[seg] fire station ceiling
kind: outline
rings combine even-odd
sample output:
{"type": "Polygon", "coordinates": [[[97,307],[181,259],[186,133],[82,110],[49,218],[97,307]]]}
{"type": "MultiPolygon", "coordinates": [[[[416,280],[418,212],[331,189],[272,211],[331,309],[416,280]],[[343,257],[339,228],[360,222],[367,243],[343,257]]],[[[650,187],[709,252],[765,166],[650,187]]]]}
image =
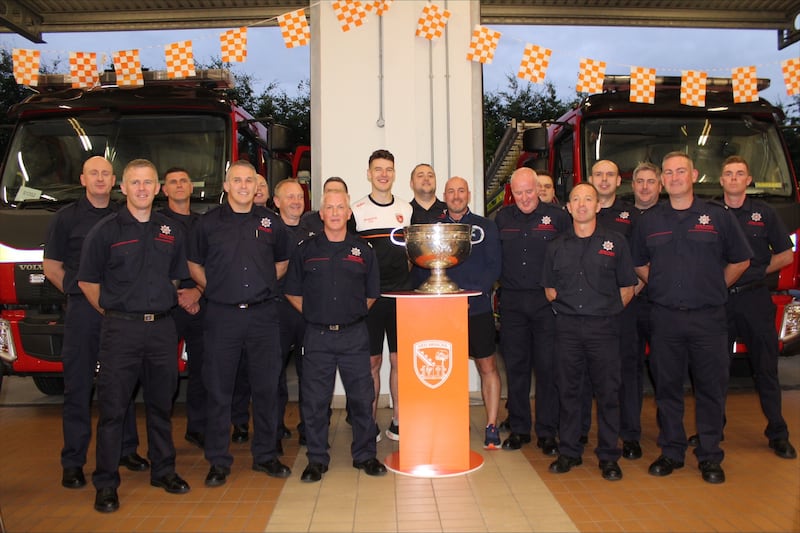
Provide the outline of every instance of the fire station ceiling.
{"type": "MultiPolygon", "coordinates": [[[[275,17],[288,11],[310,6],[310,0],[8,0],[0,0],[0,31],[15,32],[37,43],[46,42],[46,33],[65,32],[119,31],[168,29],[217,28],[275,24],[275,17]]],[[[782,48],[800,39],[800,28],[795,27],[795,20],[800,14],[800,0],[481,0],[481,19],[484,24],[637,26],[773,29],[778,31],[778,47],[782,48]]]]}

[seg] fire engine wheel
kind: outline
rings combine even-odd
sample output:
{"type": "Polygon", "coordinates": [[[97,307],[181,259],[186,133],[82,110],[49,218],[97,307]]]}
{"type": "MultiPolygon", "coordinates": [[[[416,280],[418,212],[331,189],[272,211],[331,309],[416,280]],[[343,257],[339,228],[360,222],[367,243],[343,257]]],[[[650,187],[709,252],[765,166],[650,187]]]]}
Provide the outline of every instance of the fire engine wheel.
{"type": "Polygon", "coordinates": [[[54,377],[34,376],[33,379],[38,390],[44,394],[49,395],[62,395],[64,392],[64,385],[63,378],[59,377],[54,377]]]}

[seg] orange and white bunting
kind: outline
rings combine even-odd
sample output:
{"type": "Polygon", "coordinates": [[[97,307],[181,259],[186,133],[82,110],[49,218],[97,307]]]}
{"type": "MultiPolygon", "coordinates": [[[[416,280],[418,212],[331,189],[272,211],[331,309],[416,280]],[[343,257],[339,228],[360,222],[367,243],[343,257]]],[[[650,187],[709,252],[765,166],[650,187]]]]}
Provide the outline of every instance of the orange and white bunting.
{"type": "Polygon", "coordinates": [[[680,103],[684,105],[699,107],[704,107],[705,103],[707,76],[707,72],[689,70],[687,71],[682,71],[680,95],[680,103]]]}
{"type": "Polygon", "coordinates": [[[194,64],[192,42],[189,40],[169,44],[165,46],[165,55],[167,75],[168,79],[174,79],[192,77],[196,75],[195,62],[194,64]]]}
{"type": "Polygon", "coordinates": [[[484,64],[490,64],[493,60],[494,54],[500,38],[502,34],[487,27],[483,26],[476,26],[473,32],[467,56],[467,60],[484,64]]]}
{"type": "Polygon", "coordinates": [[[34,86],[38,85],[40,61],[40,50],[20,49],[14,48],[12,51],[13,73],[16,83],[21,85],[34,86]]]}
{"type": "Polygon", "coordinates": [[[423,8],[422,13],[419,18],[416,32],[416,36],[425,38],[429,40],[433,40],[441,37],[451,14],[449,10],[443,9],[434,4],[429,4],[423,8]]]}
{"type": "Polygon", "coordinates": [[[583,58],[580,62],[578,81],[576,85],[576,91],[592,94],[603,92],[603,83],[605,75],[606,66],[606,62],[583,58]]]}
{"type": "Polygon", "coordinates": [[[99,85],[99,75],[97,65],[97,54],[93,52],[70,52],[69,65],[70,63],[70,74],[73,88],[91,88],[99,85]]]}
{"type": "Polygon", "coordinates": [[[304,9],[300,9],[279,16],[277,19],[286,48],[291,48],[303,46],[307,46],[310,41],[310,29],[306,18],[304,9]]]}
{"type": "Polygon", "coordinates": [[[800,95],[800,56],[782,61],[781,64],[783,76],[786,87],[786,92],[788,96],[796,96],[800,95]]]}
{"type": "Polygon", "coordinates": [[[247,27],[241,27],[241,28],[229,30],[220,35],[221,51],[221,60],[226,63],[245,62],[247,54],[247,27]]]}
{"type": "Polygon", "coordinates": [[[394,0],[373,0],[364,2],[364,7],[366,11],[373,11],[379,16],[383,16],[384,13],[388,11],[393,1],[394,0]]]}
{"type": "Polygon", "coordinates": [[[347,32],[362,25],[367,15],[366,11],[362,3],[356,0],[338,0],[333,2],[332,6],[337,19],[343,32],[347,32]]]}
{"type": "Polygon", "coordinates": [[[629,102],[638,103],[654,104],[655,100],[655,94],[656,86],[655,82],[656,74],[656,69],[650,68],[632,66],[630,70],[630,91],[629,102]]]}
{"type": "Polygon", "coordinates": [[[527,44],[523,54],[518,73],[518,77],[534,83],[540,83],[544,81],[552,53],[551,49],[546,48],[531,44],[527,44]]]}
{"type": "Polygon", "coordinates": [[[114,65],[116,76],[116,84],[120,87],[136,87],[145,85],[144,83],[138,49],[133,50],[119,51],[112,53],[112,58],[114,65]]]}
{"type": "Polygon", "coordinates": [[[733,68],[731,76],[732,80],[733,97],[734,103],[745,103],[758,101],[758,86],[755,66],[749,66],[747,67],[741,67],[733,68]]]}

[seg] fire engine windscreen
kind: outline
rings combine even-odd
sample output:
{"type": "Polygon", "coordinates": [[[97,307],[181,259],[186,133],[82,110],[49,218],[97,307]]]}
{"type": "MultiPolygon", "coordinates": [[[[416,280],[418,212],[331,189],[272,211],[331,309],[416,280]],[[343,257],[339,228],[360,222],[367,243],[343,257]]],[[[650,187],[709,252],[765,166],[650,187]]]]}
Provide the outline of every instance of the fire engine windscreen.
{"type": "MultiPolygon", "coordinates": [[[[96,155],[105,157],[111,161],[119,184],[125,166],[131,159],[144,158],[153,162],[162,174],[169,167],[179,166],[188,170],[194,185],[193,197],[200,199],[219,199],[225,170],[224,165],[230,155],[226,153],[226,123],[224,118],[211,115],[178,115],[156,114],[128,115],[100,113],[31,119],[20,123],[11,143],[3,172],[0,193],[4,203],[22,205],[26,202],[72,202],[85,193],[79,181],[84,160],[96,155]]],[[[121,198],[119,187],[115,187],[114,198],[121,198]]]]}
{"type": "Polygon", "coordinates": [[[747,193],[790,197],[792,193],[792,180],[780,138],[774,125],[753,118],[739,116],[735,118],[715,117],[704,118],[628,116],[608,118],[598,117],[585,120],[583,125],[585,129],[583,153],[587,159],[583,162],[588,173],[595,162],[602,159],[612,160],[619,166],[622,182],[620,193],[630,192],[632,172],[638,163],[648,161],[660,166],[664,155],[673,151],[682,151],[692,157],[699,174],[695,189],[698,194],[712,196],[721,194],[719,179],[723,162],[728,156],[739,155],[748,161],[753,181],[747,193]]]}

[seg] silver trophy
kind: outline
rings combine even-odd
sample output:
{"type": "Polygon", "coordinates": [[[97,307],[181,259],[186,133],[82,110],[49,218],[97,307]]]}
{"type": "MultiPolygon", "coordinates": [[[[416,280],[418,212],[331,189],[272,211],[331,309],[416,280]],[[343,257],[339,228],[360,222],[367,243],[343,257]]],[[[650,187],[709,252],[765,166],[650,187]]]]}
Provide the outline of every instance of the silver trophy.
{"type": "Polygon", "coordinates": [[[482,242],[484,238],[484,233],[482,227],[466,224],[450,223],[440,224],[413,224],[407,227],[394,228],[390,235],[391,241],[396,245],[405,247],[409,258],[415,265],[432,270],[430,276],[416,291],[422,293],[435,294],[458,293],[461,289],[445,275],[445,269],[456,265],[462,262],[470,255],[472,245],[482,242]],[[405,241],[398,240],[394,234],[399,231],[405,231],[405,241]],[[472,233],[478,233],[480,237],[474,238],[472,233]]]}

